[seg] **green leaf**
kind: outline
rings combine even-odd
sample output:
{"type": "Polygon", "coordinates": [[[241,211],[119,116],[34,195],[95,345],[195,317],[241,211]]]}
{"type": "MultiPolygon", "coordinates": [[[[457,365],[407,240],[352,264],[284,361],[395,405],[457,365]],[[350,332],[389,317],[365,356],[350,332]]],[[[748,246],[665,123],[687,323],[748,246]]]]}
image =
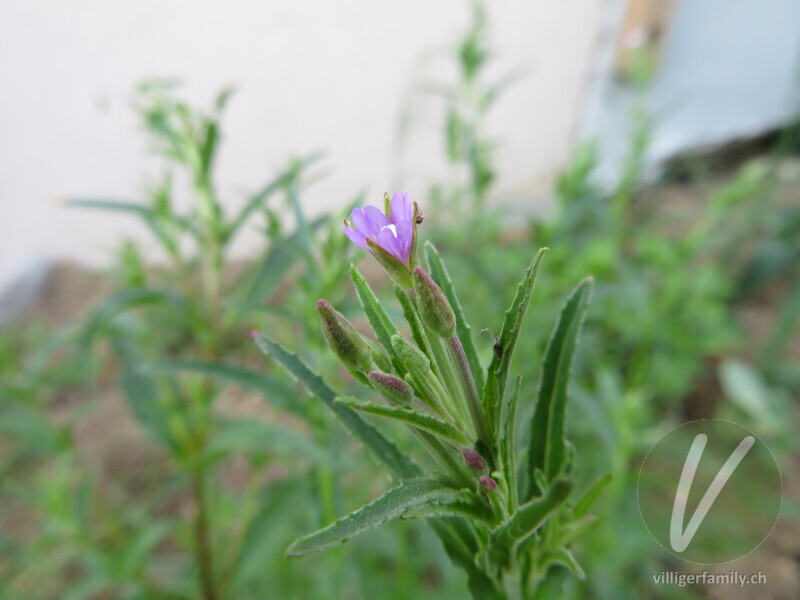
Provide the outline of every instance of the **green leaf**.
{"type": "Polygon", "coordinates": [[[577,539],[581,539],[600,524],[601,519],[593,515],[588,515],[580,519],[566,524],[562,524],[559,528],[558,542],[562,545],[567,546],[573,541],[577,539]]]}
{"type": "Polygon", "coordinates": [[[419,468],[390,441],[349,407],[334,402],[338,394],[332,389],[298,357],[264,335],[255,333],[254,340],[263,353],[269,356],[335,413],[349,431],[355,435],[365,446],[373,451],[391,470],[399,478],[404,479],[416,477],[420,474],[419,468]]]}
{"type": "Polygon", "coordinates": [[[430,433],[458,447],[463,447],[468,445],[466,438],[455,426],[433,415],[420,412],[413,409],[381,405],[352,398],[340,398],[335,399],[336,403],[364,412],[404,422],[409,425],[430,433]]]}
{"type": "Polygon", "coordinates": [[[484,384],[484,374],[480,363],[471,328],[466,319],[452,281],[437,248],[428,240],[424,248],[426,258],[431,276],[443,291],[451,305],[456,317],[456,330],[465,352],[477,389],[482,391],[484,384]]]}
{"type": "Polygon", "coordinates": [[[209,174],[213,164],[219,137],[218,124],[213,121],[209,121],[206,125],[204,134],[200,150],[200,168],[202,173],[209,174]]]}
{"type": "Polygon", "coordinates": [[[436,518],[463,517],[488,523],[492,523],[492,514],[489,508],[476,498],[475,493],[469,490],[461,490],[444,500],[418,506],[409,509],[402,519],[423,518],[436,518]]]}
{"type": "Polygon", "coordinates": [[[88,343],[95,337],[102,327],[118,314],[125,311],[142,306],[166,303],[181,309],[185,304],[183,298],[177,294],[168,290],[162,290],[146,288],[129,288],[121,291],[109,297],[92,312],[82,335],[84,343],[88,343]]]}
{"type": "Polygon", "coordinates": [[[518,501],[517,478],[516,447],[516,414],[521,387],[522,377],[518,376],[512,393],[508,402],[503,403],[501,410],[498,431],[498,438],[499,460],[508,485],[510,510],[515,510],[518,501]]]}
{"type": "MultiPolygon", "coordinates": [[[[580,282],[569,296],[560,314],[546,348],[543,363],[542,378],[535,410],[531,424],[530,451],[527,472],[531,475],[538,467],[550,481],[558,476],[564,466],[567,456],[565,433],[565,421],[571,365],[590,299],[594,279],[590,277],[580,282]]],[[[531,478],[527,497],[531,497],[541,492],[535,480],[531,478]]]]}
{"type": "MultiPolygon", "coordinates": [[[[284,279],[288,272],[298,259],[300,253],[302,232],[297,231],[288,236],[273,236],[269,250],[259,262],[249,269],[240,277],[235,289],[243,288],[247,290],[239,297],[241,302],[259,302],[271,294],[284,279]]],[[[316,232],[328,218],[321,217],[310,223],[310,228],[316,232]]]]}
{"type": "Polygon", "coordinates": [[[475,533],[470,521],[464,519],[450,518],[428,520],[428,523],[440,539],[449,558],[467,573],[470,591],[475,600],[505,600],[505,594],[497,588],[494,581],[487,576],[477,563],[475,557],[478,551],[478,545],[475,533]]]}
{"type": "Polygon", "coordinates": [[[121,569],[123,574],[130,579],[133,579],[141,574],[146,568],[148,560],[153,554],[156,548],[169,533],[172,528],[172,524],[162,521],[155,521],[143,527],[135,533],[133,539],[129,539],[123,554],[121,569]]]}
{"type": "Polygon", "coordinates": [[[585,572],[581,566],[569,550],[565,548],[547,549],[543,554],[540,563],[543,572],[545,572],[549,566],[559,564],[568,568],[578,579],[585,580],[585,572]]]}
{"type": "Polygon", "coordinates": [[[612,480],[612,473],[607,473],[599,478],[591,484],[573,510],[573,514],[576,519],[586,516],[593,505],[608,485],[612,480]]]}
{"type": "Polygon", "coordinates": [[[418,478],[404,481],[398,486],[391,489],[378,499],[318,531],[296,541],[286,550],[286,556],[299,557],[341,544],[356,535],[390,521],[409,517],[411,509],[419,506],[442,501],[452,497],[457,491],[444,485],[438,478],[418,478]]]}
{"type": "Polygon", "coordinates": [[[220,454],[242,453],[257,456],[276,454],[293,459],[304,456],[318,463],[324,462],[326,457],[310,436],[294,428],[279,423],[270,423],[253,418],[241,418],[222,421],[209,442],[208,451],[211,455],[220,454]]]}
{"type": "Polygon", "coordinates": [[[193,233],[197,233],[192,223],[187,219],[170,213],[168,220],[153,207],[143,204],[134,202],[102,199],[74,198],[65,200],[68,207],[85,208],[132,214],[142,219],[151,231],[170,252],[174,251],[174,245],[163,225],[178,225],[183,230],[193,233]]]}
{"type": "Polygon", "coordinates": [[[541,248],[534,257],[526,272],[525,276],[518,286],[513,302],[505,313],[503,324],[496,351],[488,368],[486,382],[483,392],[483,413],[487,416],[493,435],[499,429],[498,420],[502,410],[497,410],[504,399],[506,382],[511,361],[529,303],[541,259],[548,248],[541,248]]]}
{"type": "Polygon", "coordinates": [[[538,529],[560,506],[572,490],[572,480],[566,477],[559,477],[554,482],[546,494],[521,505],[515,513],[506,521],[490,533],[489,557],[503,563],[517,546],[535,533],[538,529]]]}
{"type": "MultiPolygon", "coordinates": [[[[228,227],[228,237],[229,239],[236,235],[254,212],[263,206],[267,199],[275,193],[285,188],[297,178],[298,173],[312,165],[325,155],[324,152],[317,152],[299,160],[296,164],[289,167],[249,198],[242,209],[228,227]]],[[[298,238],[304,236],[306,232],[299,232],[298,238]]]]}
{"type": "Polygon", "coordinates": [[[123,369],[121,377],[121,386],[132,411],[141,425],[157,440],[176,453],[178,452],[178,443],[174,436],[170,423],[172,412],[164,403],[159,400],[160,396],[158,389],[152,379],[141,374],[132,366],[126,365],[123,369]]]}
{"type": "Polygon", "coordinates": [[[246,525],[241,546],[236,554],[235,563],[230,566],[230,577],[231,587],[226,597],[237,598],[242,595],[246,596],[246,592],[238,593],[243,586],[245,588],[262,575],[266,565],[275,561],[284,562],[283,551],[288,543],[296,537],[297,528],[302,527],[303,520],[307,518],[310,492],[306,481],[307,477],[291,477],[272,482],[263,490],[258,501],[258,509],[246,525]]]}
{"type": "Polygon", "coordinates": [[[125,212],[132,213],[147,218],[151,217],[155,214],[153,209],[143,204],[139,204],[134,202],[111,200],[76,198],[66,199],[66,204],[71,207],[98,209],[120,212],[125,212]]]}
{"type": "Polygon", "coordinates": [[[178,374],[182,372],[206,376],[219,381],[237,385],[262,392],[269,401],[289,411],[305,417],[303,410],[297,400],[298,395],[295,388],[266,374],[239,366],[209,361],[186,359],[176,359],[169,361],[148,364],[141,366],[141,372],[148,374],[178,374]]]}
{"type": "Polygon", "coordinates": [[[351,264],[350,271],[353,284],[363,310],[374,332],[377,339],[389,354],[396,369],[401,364],[392,347],[391,336],[399,333],[375,294],[355,265],[351,264]]]}

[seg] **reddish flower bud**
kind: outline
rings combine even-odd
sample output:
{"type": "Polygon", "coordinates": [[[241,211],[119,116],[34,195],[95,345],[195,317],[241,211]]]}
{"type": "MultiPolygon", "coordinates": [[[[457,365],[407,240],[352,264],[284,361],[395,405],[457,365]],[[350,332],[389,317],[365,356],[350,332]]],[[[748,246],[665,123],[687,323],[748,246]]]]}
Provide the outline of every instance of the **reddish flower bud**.
{"type": "Polygon", "coordinates": [[[478,484],[478,489],[481,495],[485,500],[489,500],[489,495],[498,490],[498,485],[492,477],[488,476],[480,476],[478,484]]]}
{"type": "Polygon", "coordinates": [[[466,465],[472,470],[478,473],[484,473],[488,467],[487,463],[483,457],[477,452],[469,448],[465,447],[461,449],[461,454],[466,465]]]}
{"type": "Polygon", "coordinates": [[[414,390],[407,382],[393,375],[377,371],[372,371],[366,374],[376,390],[393,405],[397,405],[405,407],[409,406],[414,396],[414,390]]]}

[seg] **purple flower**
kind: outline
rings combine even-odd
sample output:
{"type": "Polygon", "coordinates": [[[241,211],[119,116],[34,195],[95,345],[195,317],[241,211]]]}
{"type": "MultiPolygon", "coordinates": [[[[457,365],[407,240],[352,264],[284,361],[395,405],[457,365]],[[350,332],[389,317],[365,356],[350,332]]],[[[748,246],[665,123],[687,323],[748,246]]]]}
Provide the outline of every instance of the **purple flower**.
{"type": "Polygon", "coordinates": [[[367,240],[371,240],[375,244],[408,266],[410,262],[414,229],[413,225],[414,213],[413,206],[406,193],[395,193],[391,198],[389,216],[375,206],[356,207],[352,212],[349,221],[344,228],[344,232],[351,241],[360,246],[370,249],[367,240]]]}

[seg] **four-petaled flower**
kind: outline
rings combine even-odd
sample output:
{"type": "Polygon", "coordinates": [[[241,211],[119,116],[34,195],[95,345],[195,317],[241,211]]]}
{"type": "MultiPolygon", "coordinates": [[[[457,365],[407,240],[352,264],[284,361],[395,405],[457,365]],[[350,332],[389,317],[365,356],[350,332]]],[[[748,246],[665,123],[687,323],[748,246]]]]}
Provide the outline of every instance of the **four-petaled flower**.
{"type": "Polygon", "coordinates": [[[349,221],[344,228],[344,232],[350,240],[356,244],[372,251],[368,242],[369,240],[402,262],[407,268],[410,264],[414,231],[414,208],[406,193],[395,193],[392,197],[390,203],[389,216],[375,206],[368,205],[363,208],[357,207],[352,211],[349,221]]]}

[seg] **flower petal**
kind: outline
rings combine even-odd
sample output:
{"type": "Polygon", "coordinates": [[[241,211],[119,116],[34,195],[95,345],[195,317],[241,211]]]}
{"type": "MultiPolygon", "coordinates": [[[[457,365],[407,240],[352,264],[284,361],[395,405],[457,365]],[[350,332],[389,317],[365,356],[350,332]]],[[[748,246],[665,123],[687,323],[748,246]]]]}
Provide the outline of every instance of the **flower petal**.
{"type": "Polygon", "coordinates": [[[344,231],[345,235],[354,243],[364,248],[368,248],[365,236],[360,232],[348,226],[344,226],[344,231]]]}
{"type": "Polygon", "coordinates": [[[389,218],[377,207],[370,205],[365,207],[364,208],[364,213],[367,219],[375,229],[375,233],[378,234],[386,225],[390,224],[389,218]]]}
{"type": "Polygon", "coordinates": [[[362,208],[357,207],[352,210],[350,220],[355,230],[356,230],[364,236],[379,233],[374,231],[362,208]]]}
{"type": "Polygon", "coordinates": [[[402,253],[392,230],[387,227],[380,232],[376,241],[376,243],[399,260],[405,262],[402,253]]]}
{"type": "Polygon", "coordinates": [[[398,224],[404,222],[410,223],[413,217],[413,213],[412,204],[407,193],[395,193],[392,197],[390,203],[390,213],[392,222],[398,224]]]}
{"type": "Polygon", "coordinates": [[[408,264],[410,259],[413,231],[413,227],[411,222],[400,222],[395,225],[396,229],[396,242],[401,255],[400,258],[405,264],[408,264]]]}

